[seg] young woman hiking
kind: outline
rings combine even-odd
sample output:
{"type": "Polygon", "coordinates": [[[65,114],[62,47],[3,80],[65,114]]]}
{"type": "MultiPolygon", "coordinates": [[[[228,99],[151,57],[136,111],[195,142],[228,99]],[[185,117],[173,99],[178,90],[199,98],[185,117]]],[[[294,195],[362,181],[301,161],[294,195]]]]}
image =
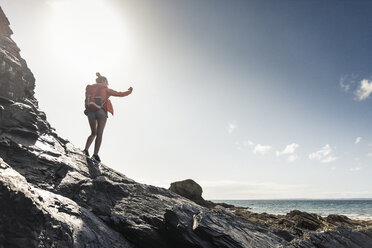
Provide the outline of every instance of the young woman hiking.
{"type": "Polygon", "coordinates": [[[108,97],[113,96],[123,97],[128,95],[132,93],[133,89],[131,86],[128,91],[122,92],[118,92],[109,88],[108,87],[108,81],[106,77],[100,75],[100,73],[96,73],[97,78],[96,83],[91,85],[87,85],[86,89],[86,93],[85,106],[86,110],[83,112],[87,115],[91,131],[90,135],[87,139],[84,152],[89,158],[89,148],[95,138],[95,143],[94,152],[92,158],[99,162],[101,161],[98,155],[99,150],[101,145],[103,133],[108,116],[109,111],[113,116],[113,107],[108,97]]]}

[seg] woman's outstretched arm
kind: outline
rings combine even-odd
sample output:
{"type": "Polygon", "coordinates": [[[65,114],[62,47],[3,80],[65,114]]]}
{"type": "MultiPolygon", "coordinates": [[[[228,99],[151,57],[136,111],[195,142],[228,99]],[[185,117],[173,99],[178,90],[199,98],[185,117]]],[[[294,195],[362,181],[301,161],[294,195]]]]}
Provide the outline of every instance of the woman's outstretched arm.
{"type": "Polygon", "coordinates": [[[122,92],[116,91],[109,88],[107,88],[107,92],[109,96],[114,96],[123,97],[128,95],[132,93],[133,89],[131,86],[128,90],[129,91],[122,92]]]}

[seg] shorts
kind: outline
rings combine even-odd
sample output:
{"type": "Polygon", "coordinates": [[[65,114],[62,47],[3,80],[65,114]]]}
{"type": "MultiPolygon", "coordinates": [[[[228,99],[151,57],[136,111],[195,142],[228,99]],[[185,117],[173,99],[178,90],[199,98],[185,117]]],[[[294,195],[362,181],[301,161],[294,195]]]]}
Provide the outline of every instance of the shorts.
{"type": "Polygon", "coordinates": [[[108,115],[107,111],[103,109],[99,109],[99,110],[91,112],[87,112],[86,114],[89,120],[96,120],[106,117],[107,119],[108,115]]]}

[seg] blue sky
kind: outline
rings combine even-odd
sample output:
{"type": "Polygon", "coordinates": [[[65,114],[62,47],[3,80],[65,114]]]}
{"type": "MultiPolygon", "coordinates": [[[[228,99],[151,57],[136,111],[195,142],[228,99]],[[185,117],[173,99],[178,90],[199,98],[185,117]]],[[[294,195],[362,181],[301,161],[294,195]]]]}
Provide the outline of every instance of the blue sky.
{"type": "Polygon", "coordinates": [[[0,5],[10,20],[16,41],[37,80],[36,94],[41,108],[47,113],[48,119],[61,135],[82,148],[89,130],[81,105],[86,83],[93,82],[96,70],[108,77],[110,86],[117,90],[125,90],[132,85],[134,89],[133,95],[122,99],[114,98],[115,116],[109,118],[100,155],[104,163],[140,182],[166,187],[173,181],[192,178],[202,185],[206,199],[321,198],[372,198],[370,175],[372,171],[371,98],[372,86],[371,59],[370,55],[372,40],[372,1],[231,1],[213,0],[197,1],[161,0],[157,1],[81,0],[0,0],[0,5]],[[50,94],[51,88],[59,94],[50,94]]]}

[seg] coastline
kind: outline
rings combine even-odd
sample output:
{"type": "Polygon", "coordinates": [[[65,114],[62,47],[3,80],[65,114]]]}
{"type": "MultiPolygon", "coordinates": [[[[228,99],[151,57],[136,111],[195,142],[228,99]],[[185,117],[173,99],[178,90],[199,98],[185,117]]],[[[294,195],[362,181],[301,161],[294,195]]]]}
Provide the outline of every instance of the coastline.
{"type": "Polygon", "coordinates": [[[227,203],[235,206],[248,208],[251,212],[259,214],[266,213],[276,215],[285,215],[294,210],[299,210],[304,212],[313,213],[325,218],[329,215],[342,215],[355,220],[363,220],[367,221],[372,220],[372,199],[368,198],[364,199],[358,199],[354,198],[352,199],[271,199],[249,200],[211,200],[217,204],[222,203],[227,203]]]}
{"type": "MultiPolygon", "coordinates": [[[[372,200],[352,200],[348,199],[338,200],[325,199],[317,200],[298,200],[215,200],[205,200],[202,196],[203,191],[200,185],[191,179],[184,180],[172,183],[169,189],[213,211],[226,211],[237,217],[271,230],[274,234],[291,243],[302,242],[301,240],[307,240],[311,236],[316,240],[324,234],[332,236],[343,237],[349,236],[351,232],[357,230],[363,233],[369,233],[372,229],[372,220],[350,218],[339,213],[345,213],[345,210],[350,211],[350,206],[352,206],[353,211],[361,216],[361,213],[372,213],[372,200]],[[313,212],[319,212],[324,214],[318,214],[313,212]]],[[[324,237],[326,240],[330,237],[324,237]]],[[[356,241],[360,240],[359,236],[356,241]]],[[[333,242],[331,237],[330,243],[333,242]]],[[[366,217],[371,217],[367,214],[366,217]]]]}
{"type": "Polygon", "coordinates": [[[344,215],[332,214],[325,216],[321,216],[317,214],[305,212],[297,210],[292,210],[288,213],[284,215],[279,214],[257,213],[252,212],[248,209],[244,209],[240,207],[228,209],[237,216],[262,225],[273,230],[274,233],[289,242],[294,240],[308,237],[309,235],[320,234],[327,232],[340,232],[340,230],[356,230],[368,232],[372,229],[372,220],[363,220],[350,218],[344,215]]]}

